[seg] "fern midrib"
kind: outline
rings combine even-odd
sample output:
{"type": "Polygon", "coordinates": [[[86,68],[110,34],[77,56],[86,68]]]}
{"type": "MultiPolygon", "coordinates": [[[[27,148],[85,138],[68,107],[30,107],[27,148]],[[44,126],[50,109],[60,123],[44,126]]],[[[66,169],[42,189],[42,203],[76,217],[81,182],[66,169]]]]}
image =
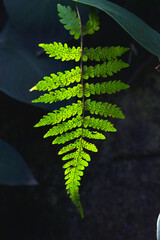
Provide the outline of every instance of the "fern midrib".
{"type": "MultiPolygon", "coordinates": [[[[84,123],[85,107],[84,91],[84,87],[83,72],[83,59],[82,61],[83,53],[83,35],[81,19],[79,11],[77,4],[76,3],[76,8],[78,17],[80,21],[80,29],[81,33],[80,42],[81,50],[80,67],[81,77],[82,93],[83,93],[82,96],[83,111],[82,112],[82,132],[79,143],[79,148],[77,149],[78,151],[78,155],[76,159],[76,162],[74,170],[73,181],[74,182],[76,178],[76,169],[78,165],[79,157],[80,159],[80,154],[83,150],[82,142],[83,140],[83,135],[84,123]]],[[[78,198],[77,201],[80,201],[78,198]]]]}
{"type": "Polygon", "coordinates": [[[80,45],[81,51],[80,66],[81,79],[82,91],[82,102],[83,106],[82,117],[82,128],[81,143],[82,144],[83,131],[84,127],[84,123],[85,109],[85,101],[84,86],[83,71],[83,32],[81,18],[80,14],[77,3],[76,5],[76,9],[77,13],[80,23],[80,45]]]}

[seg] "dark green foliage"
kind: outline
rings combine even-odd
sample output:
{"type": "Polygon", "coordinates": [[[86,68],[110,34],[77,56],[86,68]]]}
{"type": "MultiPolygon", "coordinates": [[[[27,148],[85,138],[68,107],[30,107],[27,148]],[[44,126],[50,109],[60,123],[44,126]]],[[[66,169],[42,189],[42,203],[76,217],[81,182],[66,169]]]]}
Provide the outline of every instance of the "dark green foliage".
{"type": "Polygon", "coordinates": [[[89,20],[86,24],[86,26],[82,27],[83,35],[83,36],[87,34],[94,34],[94,32],[99,30],[99,24],[100,24],[98,15],[96,14],[96,10],[94,8],[90,8],[89,13],[89,20]]]}
{"type": "MultiPolygon", "coordinates": [[[[89,143],[87,139],[106,139],[102,132],[115,132],[116,129],[111,122],[104,118],[109,117],[124,119],[124,116],[120,108],[107,102],[104,103],[95,101],[88,99],[91,95],[112,94],[128,88],[130,86],[120,81],[116,80],[99,83],[94,80],[94,83],[88,83],[84,81],[97,77],[106,78],[113,75],[122,69],[127,67],[130,65],[117,58],[128,50],[127,48],[119,47],[107,47],[103,48],[99,47],[95,49],[68,47],[68,45],[54,42],[53,44],[40,44],[40,45],[50,57],[67,61],[71,60],[80,61],[80,68],[78,66],[70,71],[60,72],[53,74],[49,77],[46,77],[30,90],[49,91],[32,102],[38,103],[36,102],[50,103],[69,99],[73,97],[81,98],[77,102],[49,113],[46,115],[35,125],[36,127],[48,125],[53,125],[52,128],[43,136],[46,137],[54,136],[56,137],[52,143],[55,144],[65,144],[58,153],[64,155],[61,160],[66,161],[63,167],[65,170],[66,190],[73,202],[77,207],[82,217],[84,216],[83,209],[80,202],[79,188],[81,179],[85,168],[91,160],[90,156],[87,151],[97,152],[98,150],[94,143],[89,143]],[[83,62],[88,60],[102,61],[95,66],[83,66],[83,62]],[[73,83],[74,83],[74,86],[66,87],[73,83]],[[99,115],[96,117],[89,114],[99,115]]],[[[80,20],[77,16],[76,12],[72,11],[70,7],[65,7],[58,4],[59,15],[62,19],[60,20],[70,32],[77,40],[81,35],[81,44],[82,42],[82,36],[88,34],[92,34],[99,29],[99,19],[94,9],[91,9],[88,22],[83,28],[80,24],[80,20]]]]}
{"type": "Polygon", "coordinates": [[[81,29],[79,17],[78,19],[76,12],[72,10],[70,6],[68,6],[66,7],[59,4],[57,6],[59,14],[58,14],[61,19],[60,20],[61,23],[64,24],[65,29],[70,30],[70,34],[75,36],[74,37],[75,39],[79,39],[80,35],[80,29],[81,29]]]}

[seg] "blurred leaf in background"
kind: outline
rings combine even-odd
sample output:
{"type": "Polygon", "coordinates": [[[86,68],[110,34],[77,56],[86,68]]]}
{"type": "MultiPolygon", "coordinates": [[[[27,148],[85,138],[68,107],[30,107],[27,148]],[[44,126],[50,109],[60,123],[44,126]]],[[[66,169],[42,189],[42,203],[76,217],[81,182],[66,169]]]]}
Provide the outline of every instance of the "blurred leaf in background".
{"type": "Polygon", "coordinates": [[[6,142],[1,139],[0,140],[0,184],[12,186],[34,185],[35,185],[39,184],[38,183],[36,179],[34,177],[29,168],[17,151],[10,145],[6,142]]]}

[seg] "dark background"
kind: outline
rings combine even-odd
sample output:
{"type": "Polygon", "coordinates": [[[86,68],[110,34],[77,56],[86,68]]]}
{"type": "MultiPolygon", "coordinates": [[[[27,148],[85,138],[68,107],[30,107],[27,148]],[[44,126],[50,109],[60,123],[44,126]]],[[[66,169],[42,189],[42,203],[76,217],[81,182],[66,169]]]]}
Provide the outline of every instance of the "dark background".
{"type": "MultiPolygon", "coordinates": [[[[21,154],[39,183],[38,186],[13,187],[0,185],[0,238],[6,240],[14,239],[19,240],[66,240],[70,239],[79,240],[101,240],[106,239],[119,240],[123,239],[138,240],[148,240],[155,239],[156,229],[156,222],[160,209],[160,75],[154,68],[159,64],[158,59],[141,47],[126,33],[122,30],[120,26],[104,13],[99,11],[101,26],[101,30],[94,35],[85,39],[84,44],[88,46],[106,45],[111,46],[121,45],[132,48],[129,52],[125,54],[124,59],[130,62],[131,67],[116,76],[131,85],[130,89],[108,99],[121,107],[126,116],[125,120],[115,120],[115,127],[119,130],[115,133],[107,134],[107,139],[102,142],[96,142],[100,152],[91,155],[92,159],[90,165],[85,171],[80,191],[86,217],[82,220],[66,194],[61,160],[57,155],[59,147],[51,145],[52,139],[43,139],[46,128],[33,128],[33,125],[48,111],[26,103],[35,97],[28,91],[38,80],[37,75],[34,80],[34,73],[30,78],[25,69],[20,73],[19,65],[14,69],[6,60],[5,65],[10,77],[13,82],[12,91],[7,88],[12,83],[6,77],[5,82],[5,87],[1,88],[0,97],[0,137],[9,143],[21,154]],[[18,92],[22,90],[24,85],[27,90],[27,97],[18,96],[18,92]]],[[[62,26],[51,30],[50,25],[42,21],[38,26],[44,26],[41,30],[32,20],[36,14],[36,6],[31,17],[22,18],[21,24],[10,17],[6,7],[6,1],[0,0],[0,31],[2,32],[9,21],[13,29],[17,34],[15,39],[21,39],[17,46],[21,46],[39,58],[48,59],[40,53],[37,46],[38,42],[66,41],[70,44],[76,44],[62,26]]],[[[136,14],[157,31],[160,32],[160,0],[128,0],[118,1],[113,1],[136,14]]],[[[57,72],[53,61],[49,69],[45,69],[46,73],[57,72]]],[[[85,20],[86,8],[82,8],[81,12],[85,20]]],[[[66,68],[59,63],[58,69],[66,68]]],[[[17,14],[23,11],[19,7],[17,14]]],[[[2,80],[4,71],[0,71],[2,80]]],[[[20,1],[15,0],[15,8],[16,4],[20,1]]],[[[9,41],[13,40],[10,34],[9,41]]],[[[58,21],[58,16],[54,16],[58,21]]],[[[0,59],[2,55],[0,50],[0,59]]]]}

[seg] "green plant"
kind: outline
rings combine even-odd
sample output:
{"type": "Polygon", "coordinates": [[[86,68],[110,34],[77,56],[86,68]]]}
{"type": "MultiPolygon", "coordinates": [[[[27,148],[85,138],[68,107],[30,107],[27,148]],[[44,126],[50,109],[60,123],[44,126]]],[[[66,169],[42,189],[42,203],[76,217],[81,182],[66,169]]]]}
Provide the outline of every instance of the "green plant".
{"type": "Polygon", "coordinates": [[[65,170],[66,189],[71,199],[79,211],[82,217],[84,216],[83,209],[80,202],[79,188],[81,178],[83,174],[83,170],[88,166],[88,163],[91,159],[87,151],[97,152],[98,150],[95,144],[87,141],[86,139],[105,139],[105,135],[101,133],[101,131],[110,132],[115,132],[116,130],[112,123],[105,118],[110,117],[123,119],[124,116],[120,108],[107,102],[103,103],[103,102],[89,99],[91,95],[112,94],[128,88],[128,85],[118,80],[104,82],[90,83],[88,79],[96,77],[106,78],[129,66],[128,64],[117,58],[127,51],[128,51],[128,48],[120,47],[100,47],[87,49],[83,47],[83,35],[92,34],[99,29],[99,19],[94,8],[90,8],[89,19],[85,26],[82,26],[79,11],[77,5],[77,14],[69,6],[67,7],[58,4],[58,11],[61,19],[60,21],[69,32],[76,39],[80,39],[80,47],[71,46],[70,48],[65,42],[64,44],[55,42],[52,44],[39,44],[46,52],[51,57],[65,61],[73,60],[80,63],[80,66],[76,66],[72,71],[59,72],[50,76],[46,77],[30,90],[46,91],[50,92],[41,96],[37,99],[33,100],[34,103],[42,102],[47,103],[51,103],[75,97],[81,99],[71,105],[68,105],[45,115],[35,126],[36,127],[50,125],[54,126],[43,136],[45,137],[56,136],[52,144],[62,144],[73,141],[60,149],[59,154],[64,154],[63,161],[70,160],[62,166],[65,170]],[[94,66],[83,65],[87,60],[101,62],[101,63],[94,66]],[[71,84],[73,84],[72,87],[65,88],[71,84]],[[94,116],[99,115],[99,117],[94,116]]]}

